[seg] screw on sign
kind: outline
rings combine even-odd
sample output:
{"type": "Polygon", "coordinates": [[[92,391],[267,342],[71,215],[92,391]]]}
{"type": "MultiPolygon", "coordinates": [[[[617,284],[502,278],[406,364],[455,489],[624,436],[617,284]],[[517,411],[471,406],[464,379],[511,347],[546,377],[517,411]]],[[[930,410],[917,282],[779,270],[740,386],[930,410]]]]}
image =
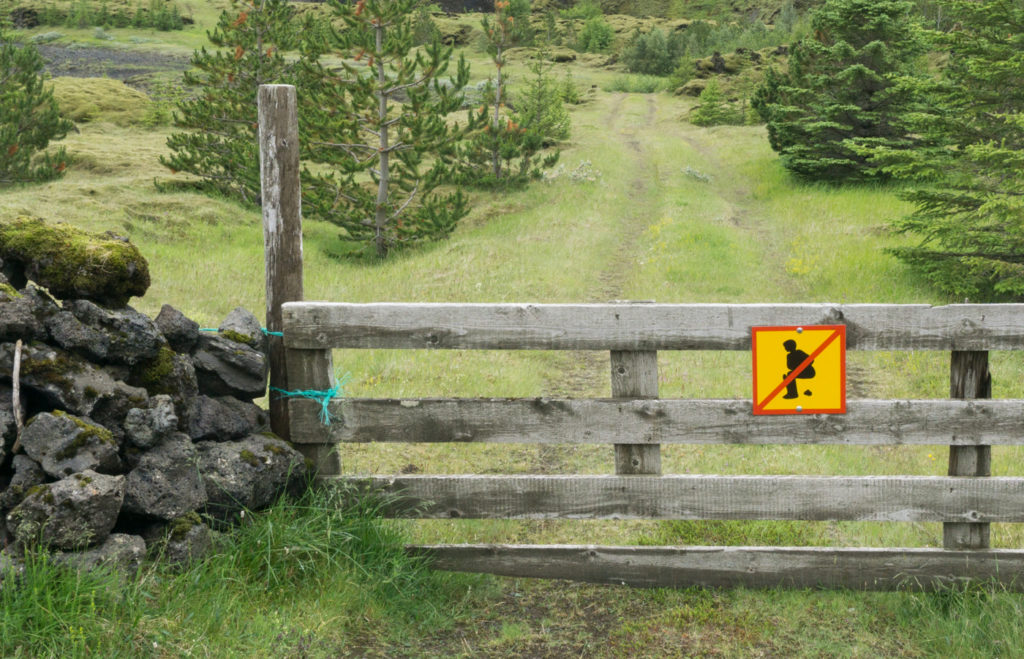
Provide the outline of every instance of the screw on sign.
{"type": "Polygon", "coordinates": [[[845,358],[846,342],[845,325],[819,325],[810,326],[752,327],[753,387],[753,414],[760,415],[801,414],[845,414],[846,408],[845,358]]]}

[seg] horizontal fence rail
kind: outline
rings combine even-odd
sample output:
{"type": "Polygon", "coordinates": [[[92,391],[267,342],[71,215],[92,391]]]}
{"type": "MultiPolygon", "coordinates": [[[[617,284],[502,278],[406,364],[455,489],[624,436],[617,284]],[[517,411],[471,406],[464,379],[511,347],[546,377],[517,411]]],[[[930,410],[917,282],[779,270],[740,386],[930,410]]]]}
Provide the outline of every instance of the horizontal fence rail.
{"type": "Polygon", "coordinates": [[[409,548],[412,553],[427,557],[435,568],[452,571],[483,572],[512,577],[552,578],[641,587],[732,587],[767,588],[782,587],[805,588],[823,587],[868,590],[932,590],[973,580],[997,580],[1011,590],[1024,591],[1024,552],[1013,550],[972,550],[794,547],[626,547],[579,545],[429,545],[409,548]]]}
{"type": "Polygon", "coordinates": [[[629,444],[825,444],[856,445],[943,444],[968,446],[1024,444],[1024,400],[850,400],[846,415],[753,416],[751,401],[699,399],[532,399],[335,399],[329,406],[333,421],[326,427],[320,418],[321,404],[306,400],[292,400],[289,407],[295,443],[392,442],[443,442],[629,444]]]}
{"type": "Polygon", "coordinates": [[[963,351],[1024,349],[1024,304],[931,306],[927,305],[813,304],[452,304],[294,302],[282,305],[287,348],[504,349],[651,351],[658,350],[748,350],[751,345],[750,327],[831,324],[845,324],[848,348],[863,350],[954,350],[963,351]]]}
{"type": "Polygon", "coordinates": [[[388,515],[427,518],[579,519],[780,520],[833,521],[959,522],[964,523],[1024,522],[1024,478],[971,478],[920,476],[739,476],[671,475],[652,477],[605,475],[416,475],[376,477],[335,477],[334,482],[396,495],[388,515]]]}

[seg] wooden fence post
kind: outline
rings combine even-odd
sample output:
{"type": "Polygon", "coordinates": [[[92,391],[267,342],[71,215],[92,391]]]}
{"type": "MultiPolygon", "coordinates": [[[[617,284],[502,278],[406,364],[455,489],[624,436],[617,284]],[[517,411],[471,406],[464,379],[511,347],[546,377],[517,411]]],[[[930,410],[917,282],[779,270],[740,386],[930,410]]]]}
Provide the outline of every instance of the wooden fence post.
{"type": "MultiPolygon", "coordinates": [[[[657,351],[611,351],[612,396],[619,398],[658,398],[658,388],[657,351]]],[[[615,444],[615,469],[617,475],[661,475],[661,463],[660,444],[615,444]]]]}
{"type": "MultiPolygon", "coordinates": [[[[953,351],[951,355],[950,386],[950,397],[964,399],[991,398],[991,381],[987,351],[953,351]]],[[[991,446],[950,446],[948,475],[953,476],[964,476],[983,477],[991,475],[991,446]]],[[[983,549],[989,547],[990,525],[986,523],[943,523],[943,541],[945,549],[983,549]]]]}
{"type": "MultiPolygon", "coordinates": [[[[299,173],[299,152],[296,91],[292,85],[260,85],[258,92],[259,145],[266,274],[266,328],[273,333],[282,330],[282,303],[303,300],[301,201],[299,173]]],[[[283,338],[269,335],[270,387],[289,390],[283,338]]],[[[272,394],[270,398],[270,420],[272,432],[286,440],[291,440],[286,399],[272,394]]]]}

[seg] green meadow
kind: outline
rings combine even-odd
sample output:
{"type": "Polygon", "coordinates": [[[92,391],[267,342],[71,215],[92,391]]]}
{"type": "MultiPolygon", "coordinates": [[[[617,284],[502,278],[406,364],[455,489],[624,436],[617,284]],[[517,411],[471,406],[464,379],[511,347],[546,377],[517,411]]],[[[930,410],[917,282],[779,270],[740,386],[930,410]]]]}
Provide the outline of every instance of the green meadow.
{"type": "MultiPolygon", "coordinates": [[[[936,547],[942,544],[942,525],[912,523],[376,520],[373,502],[352,505],[321,493],[282,503],[223,539],[214,556],[181,572],[149,566],[137,578],[61,572],[38,557],[17,587],[0,588],[0,656],[274,656],[307,657],[366,656],[657,656],[1019,656],[1024,653],[1024,598],[984,586],[929,594],[769,590],[647,590],[430,572],[400,552],[406,542],[790,545],[936,547]]],[[[573,131],[553,172],[524,190],[500,194],[470,191],[472,211],[449,239],[372,263],[340,257],[337,227],[316,220],[304,222],[306,299],[351,302],[589,302],[650,299],[662,303],[723,302],[948,303],[884,250],[906,239],[887,230],[888,221],[909,211],[894,186],[830,186],[799,183],[782,168],[761,126],[699,128],[686,121],[693,98],[612,91],[623,72],[575,63],[558,65],[556,76],[570,75],[586,102],[571,108],[573,131]]],[[[131,237],[150,261],[153,286],[132,305],[151,316],[169,303],[206,326],[215,326],[232,308],[265,309],[260,210],[182,190],[159,192],[153,182],[180,180],[157,163],[172,129],[155,118],[160,101],[130,92],[109,108],[88,99],[91,88],[111,81],[61,80],[68,109],[93,103],[64,143],[72,157],[66,177],[53,183],[0,190],[0,221],[27,214],[131,237]]],[[[345,395],[356,397],[455,396],[611,396],[608,353],[523,351],[335,351],[335,367],[351,376],[345,395]]],[[[858,475],[945,475],[947,447],[665,446],[664,473],[858,475]]],[[[345,473],[613,473],[611,446],[390,445],[341,446],[345,473]]],[[[948,396],[949,353],[850,352],[849,391],[859,398],[938,398],[948,396]]],[[[659,353],[659,393],[670,398],[749,398],[750,355],[742,352],[659,353]]],[[[196,4],[197,26],[149,35],[154,44],[130,43],[140,30],[107,30],[127,48],[158,46],[180,54],[200,45],[217,12],[196,4]]],[[[1024,356],[992,353],[993,396],[1024,398],[1024,356]]],[[[993,475],[1024,475],[1024,451],[993,448],[993,475]]],[[[1024,534],[1017,525],[993,525],[992,546],[1021,548],[1024,534]]],[[[466,47],[476,81],[489,75],[484,54],[466,47]]],[[[90,43],[93,31],[63,30],[63,40],[90,43]]],[[[513,91],[526,75],[525,60],[511,65],[513,91]]]]}

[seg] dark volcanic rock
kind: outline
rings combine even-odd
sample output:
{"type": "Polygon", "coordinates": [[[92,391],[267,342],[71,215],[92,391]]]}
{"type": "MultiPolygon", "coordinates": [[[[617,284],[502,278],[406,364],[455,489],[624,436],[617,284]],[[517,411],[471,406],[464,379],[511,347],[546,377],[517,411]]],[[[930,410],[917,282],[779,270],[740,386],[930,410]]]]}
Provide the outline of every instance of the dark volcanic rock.
{"type": "Polygon", "coordinates": [[[240,306],[230,312],[218,329],[218,333],[225,338],[246,344],[253,348],[262,352],[266,351],[266,336],[259,320],[247,310],[240,306]]]}
{"type": "Polygon", "coordinates": [[[71,474],[91,470],[109,473],[117,471],[120,466],[117,443],[109,430],[87,419],[57,411],[53,413],[40,413],[28,421],[22,435],[22,444],[28,456],[39,463],[45,472],[56,478],[63,478],[71,474]]]}
{"type": "Polygon", "coordinates": [[[115,523],[124,498],[125,480],[124,476],[107,476],[91,471],[85,471],[56,482],[35,487],[7,517],[8,526],[17,541],[27,546],[38,544],[48,548],[67,550],[79,549],[101,543],[106,539],[115,523]]]}
{"type": "Polygon", "coordinates": [[[144,534],[151,556],[165,562],[177,565],[185,565],[204,556],[213,548],[213,532],[202,520],[198,514],[193,512],[165,523],[151,525],[144,534]]]}
{"type": "Polygon", "coordinates": [[[195,441],[228,441],[246,436],[266,427],[268,423],[266,412],[254,404],[241,401],[231,397],[213,398],[201,395],[193,400],[193,405],[189,413],[188,434],[195,441]]]}
{"type": "Polygon", "coordinates": [[[12,463],[14,474],[6,489],[0,495],[0,510],[9,510],[20,504],[29,491],[34,487],[46,482],[47,476],[38,463],[27,456],[19,454],[14,456],[12,463]]]}
{"type": "Polygon", "coordinates": [[[176,434],[157,447],[143,454],[138,464],[127,476],[124,510],[130,513],[168,520],[174,519],[203,506],[207,500],[207,493],[197,465],[196,448],[185,434],[176,434]]]}
{"type": "Polygon", "coordinates": [[[20,291],[0,286],[0,342],[13,342],[20,338],[24,341],[45,340],[49,337],[45,326],[46,320],[60,311],[56,302],[44,292],[33,286],[29,286],[20,291]]]}
{"type": "Polygon", "coordinates": [[[175,413],[180,420],[186,419],[193,400],[199,393],[197,375],[190,356],[176,353],[169,348],[163,348],[155,360],[134,367],[129,376],[129,382],[134,385],[144,387],[151,396],[169,395],[174,405],[175,413]]]}
{"type": "Polygon", "coordinates": [[[129,307],[113,310],[104,309],[87,300],[65,301],[63,312],[57,314],[48,321],[47,326],[52,337],[63,348],[101,364],[119,364],[131,366],[141,362],[153,360],[167,343],[156,324],[146,316],[129,307]]]}
{"type": "Polygon", "coordinates": [[[16,437],[16,424],[13,407],[13,390],[6,386],[0,384],[0,468],[4,467],[7,463],[10,452],[16,437]]]}
{"type": "Polygon", "coordinates": [[[172,348],[178,353],[189,353],[199,339],[199,325],[172,306],[164,304],[154,321],[172,348]]]}
{"type": "Polygon", "coordinates": [[[126,438],[135,446],[142,449],[147,449],[155,446],[173,434],[177,428],[178,422],[171,397],[166,395],[159,395],[150,399],[148,408],[134,408],[129,410],[123,423],[126,438]]]}
{"type": "Polygon", "coordinates": [[[122,534],[109,534],[104,542],[93,548],[80,552],[57,553],[54,557],[54,563],[67,565],[82,570],[89,570],[101,566],[108,567],[131,573],[137,571],[146,555],[146,544],[141,536],[122,534]]]}
{"type": "Polygon", "coordinates": [[[211,396],[232,396],[249,401],[266,394],[267,359],[265,354],[247,345],[218,336],[201,336],[192,358],[201,393],[211,396]]]}
{"type": "Polygon", "coordinates": [[[142,296],[150,285],[148,264],[135,246],[114,237],[86,233],[68,224],[48,224],[37,218],[21,217],[0,224],[0,258],[20,265],[29,279],[47,288],[54,296],[64,299],[89,299],[111,307],[123,307],[131,296],[142,296]]]}
{"type": "MultiPolygon", "coordinates": [[[[76,356],[58,349],[40,345],[28,345],[23,348],[23,353],[20,377],[23,395],[32,394],[50,409],[62,409],[79,416],[88,416],[105,425],[108,419],[102,413],[92,414],[97,407],[102,411],[118,409],[123,406],[124,410],[144,404],[147,398],[145,392],[135,389],[113,379],[111,375],[76,356]]],[[[11,378],[15,345],[8,343],[0,344],[0,378],[11,378]]]]}
{"type": "Polygon", "coordinates": [[[209,501],[206,509],[215,517],[224,520],[232,518],[241,510],[256,510],[267,506],[285,491],[293,491],[305,481],[306,469],[304,457],[279,439],[264,435],[253,435],[243,440],[231,442],[201,442],[195,445],[199,452],[199,467],[206,485],[209,501]]]}

